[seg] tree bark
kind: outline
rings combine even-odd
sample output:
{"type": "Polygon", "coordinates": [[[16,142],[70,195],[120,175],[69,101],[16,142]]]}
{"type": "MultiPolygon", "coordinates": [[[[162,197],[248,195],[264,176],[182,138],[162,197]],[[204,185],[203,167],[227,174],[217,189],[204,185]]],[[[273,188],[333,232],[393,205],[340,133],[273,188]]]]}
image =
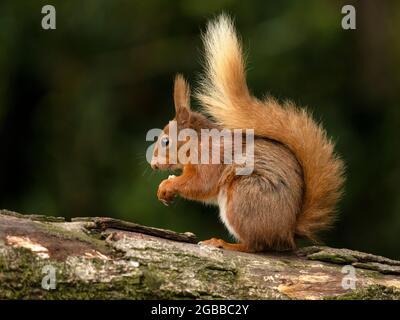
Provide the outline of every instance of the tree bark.
{"type": "Polygon", "coordinates": [[[182,234],[167,230],[152,228],[109,218],[77,218],[67,223],[63,218],[20,214],[4,210],[0,212],[0,299],[197,299],[400,299],[400,262],[382,257],[350,250],[316,246],[303,248],[293,252],[274,252],[259,254],[238,253],[197,244],[195,236],[191,232],[182,234]]]}

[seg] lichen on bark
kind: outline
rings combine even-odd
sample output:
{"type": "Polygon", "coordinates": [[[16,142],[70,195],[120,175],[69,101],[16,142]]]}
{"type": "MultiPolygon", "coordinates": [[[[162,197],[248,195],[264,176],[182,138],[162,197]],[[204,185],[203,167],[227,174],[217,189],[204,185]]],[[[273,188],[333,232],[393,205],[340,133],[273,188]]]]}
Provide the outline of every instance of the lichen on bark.
{"type": "MultiPolygon", "coordinates": [[[[110,228],[101,222],[103,218],[86,218],[67,222],[61,218],[49,218],[37,215],[26,216],[6,211],[0,211],[0,299],[210,299],[377,299],[384,298],[399,299],[400,279],[397,270],[400,262],[386,258],[349,250],[324,247],[309,247],[290,253],[274,252],[259,254],[237,253],[193,243],[193,234],[175,234],[171,231],[165,231],[166,237],[186,241],[182,242],[163,239],[163,230],[134,225],[135,229],[159,235],[158,237],[128,230],[132,224],[121,222],[125,230],[110,228]],[[355,289],[345,289],[342,284],[344,275],[342,265],[351,265],[356,272],[355,289]],[[52,266],[56,272],[56,288],[47,290],[41,286],[46,273],[42,271],[44,266],[52,266]]],[[[119,221],[108,225],[117,226],[122,225],[119,221]]]]}

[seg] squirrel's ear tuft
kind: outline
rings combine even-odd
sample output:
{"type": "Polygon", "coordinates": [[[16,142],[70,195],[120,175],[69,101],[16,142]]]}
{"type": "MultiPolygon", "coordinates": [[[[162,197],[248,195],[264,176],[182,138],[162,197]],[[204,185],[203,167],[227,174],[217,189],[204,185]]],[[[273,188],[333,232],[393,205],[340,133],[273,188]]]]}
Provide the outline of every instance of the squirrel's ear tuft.
{"type": "Polygon", "coordinates": [[[176,115],[176,119],[178,123],[184,124],[188,122],[190,117],[190,89],[189,85],[181,74],[177,74],[175,78],[174,85],[174,100],[176,115]]]}

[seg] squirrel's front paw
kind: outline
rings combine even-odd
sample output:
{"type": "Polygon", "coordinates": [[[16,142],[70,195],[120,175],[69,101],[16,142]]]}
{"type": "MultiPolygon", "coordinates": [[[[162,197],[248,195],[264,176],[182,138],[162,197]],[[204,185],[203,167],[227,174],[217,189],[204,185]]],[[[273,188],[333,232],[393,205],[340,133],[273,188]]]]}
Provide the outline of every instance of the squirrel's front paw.
{"type": "Polygon", "coordinates": [[[173,188],[173,186],[170,179],[169,179],[162,181],[159,186],[157,194],[158,199],[165,205],[168,206],[174,199],[176,195],[176,193],[173,188]]]}

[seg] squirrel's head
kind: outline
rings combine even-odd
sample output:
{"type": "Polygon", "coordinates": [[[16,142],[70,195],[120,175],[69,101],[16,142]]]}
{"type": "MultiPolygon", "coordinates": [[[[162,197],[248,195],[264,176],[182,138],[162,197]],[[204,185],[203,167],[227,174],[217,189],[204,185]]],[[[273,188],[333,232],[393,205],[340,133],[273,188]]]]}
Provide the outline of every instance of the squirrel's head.
{"type": "Polygon", "coordinates": [[[185,142],[177,139],[178,134],[181,130],[190,128],[191,124],[191,119],[194,113],[190,109],[190,87],[183,77],[184,76],[178,74],[175,79],[174,84],[174,97],[175,115],[174,119],[165,126],[155,145],[151,162],[151,166],[153,169],[170,170],[182,169],[182,165],[179,160],[178,151],[185,142]]]}
{"type": "Polygon", "coordinates": [[[184,164],[191,163],[191,159],[198,159],[200,156],[200,139],[197,139],[200,135],[201,129],[212,128],[217,127],[209,119],[200,113],[191,110],[190,105],[190,88],[183,76],[178,74],[175,79],[174,84],[174,96],[175,115],[174,119],[165,126],[155,145],[151,162],[152,169],[169,170],[177,170],[182,169],[184,164]],[[197,135],[196,139],[193,139],[193,134],[197,135]]]}

